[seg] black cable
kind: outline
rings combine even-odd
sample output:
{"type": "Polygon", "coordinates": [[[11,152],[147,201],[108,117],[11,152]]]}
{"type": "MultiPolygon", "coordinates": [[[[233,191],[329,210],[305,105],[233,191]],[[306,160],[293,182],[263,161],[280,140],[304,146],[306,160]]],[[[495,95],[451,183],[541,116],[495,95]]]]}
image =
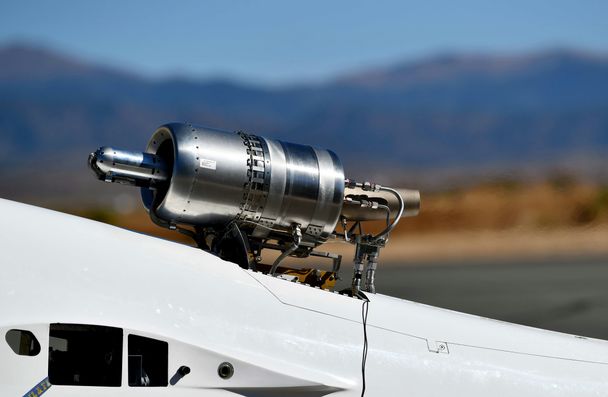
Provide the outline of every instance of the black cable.
{"type": "Polygon", "coordinates": [[[298,248],[298,244],[294,242],[287,250],[283,251],[280,255],[273,263],[269,272],[270,275],[274,276],[279,265],[281,261],[291,254],[292,253],[298,248]]]}
{"type": "Polygon", "coordinates": [[[350,235],[354,232],[358,225],[359,227],[360,225],[360,221],[356,221],[351,227],[348,232],[349,236],[350,235]]]}
{"type": "Polygon", "coordinates": [[[364,294],[360,293],[360,297],[363,299],[362,310],[362,314],[363,334],[364,338],[362,360],[362,364],[361,368],[362,376],[362,386],[361,397],[363,397],[365,393],[366,389],[366,374],[365,374],[368,349],[367,328],[367,321],[369,306],[369,301],[364,294]]]}

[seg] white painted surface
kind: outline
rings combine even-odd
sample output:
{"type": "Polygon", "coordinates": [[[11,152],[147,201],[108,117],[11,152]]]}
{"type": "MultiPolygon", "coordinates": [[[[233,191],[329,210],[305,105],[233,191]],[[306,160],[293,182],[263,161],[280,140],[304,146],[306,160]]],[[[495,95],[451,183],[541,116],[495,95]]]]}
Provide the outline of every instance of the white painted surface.
{"type": "MultiPolygon", "coordinates": [[[[44,395],[91,395],[278,396],[295,394],[306,396],[357,396],[361,394],[361,358],[363,339],[360,300],[247,271],[196,249],[71,216],[0,199],[0,334],[12,328],[31,329],[42,345],[42,352],[36,357],[17,356],[0,338],[0,395],[22,395],[47,375],[48,324],[58,322],[106,325],[124,328],[124,336],[131,332],[164,340],[169,343],[169,378],[182,365],[189,365],[193,371],[174,386],[158,388],[131,388],[126,385],[127,365],[123,357],[123,386],[119,388],[52,386],[44,395]],[[235,364],[235,375],[227,381],[217,377],[217,366],[225,360],[235,364]]],[[[608,342],[583,338],[476,317],[385,296],[370,295],[368,325],[367,396],[608,396],[608,342]]]]}

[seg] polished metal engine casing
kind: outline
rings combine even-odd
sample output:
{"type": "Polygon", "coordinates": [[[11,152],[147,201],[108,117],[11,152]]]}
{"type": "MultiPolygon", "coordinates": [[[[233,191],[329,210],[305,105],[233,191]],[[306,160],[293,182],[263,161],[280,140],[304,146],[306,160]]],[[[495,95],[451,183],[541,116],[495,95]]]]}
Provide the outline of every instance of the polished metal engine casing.
{"type": "Polygon", "coordinates": [[[299,225],[303,233],[303,243],[315,246],[325,242],[333,231],[340,215],[344,194],[344,172],[341,162],[333,152],[308,146],[284,142],[239,132],[228,132],[186,124],[175,123],[162,126],[153,134],[145,152],[157,155],[169,164],[171,177],[165,187],[157,190],[142,189],[144,204],[155,218],[172,225],[184,224],[222,227],[234,221],[242,228],[251,230],[252,237],[266,238],[288,233],[295,224],[299,225]]]}

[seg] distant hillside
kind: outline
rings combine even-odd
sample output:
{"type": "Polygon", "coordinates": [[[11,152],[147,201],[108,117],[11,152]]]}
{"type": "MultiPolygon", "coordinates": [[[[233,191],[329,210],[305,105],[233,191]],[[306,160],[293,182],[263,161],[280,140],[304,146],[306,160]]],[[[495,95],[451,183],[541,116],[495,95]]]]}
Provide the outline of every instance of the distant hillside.
{"type": "MultiPolygon", "coordinates": [[[[149,80],[130,73],[84,62],[37,47],[15,45],[0,49],[0,175],[37,175],[22,170],[35,169],[41,164],[58,169],[59,174],[83,176],[87,171],[84,165],[87,153],[104,144],[142,149],[153,129],[164,122],[185,120],[225,129],[241,129],[288,140],[332,148],[342,157],[351,174],[378,176],[396,181],[409,180],[409,175],[426,175],[427,170],[439,170],[446,175],[470,175],[473,170],[530,169],[570,169],[590,175],[606,174],[608,147],[608,56],[565,50],[510,56],[478,55],[446,55],[350,74],[321,85],[271,88],[238,84],[228,81],[195,81],[187,79],[149,80]]],[[[0,194],[12,189],[1,183],[0,194]]]]}
{"type": "Polygon", "coordinates": [[[0,49],[0,58],[2,62],[0,69],[0,81],[18,83],[43,82],[53,80],[87,79],[106,78],[114,77],[128,79],[134,78],[134,75],[91,64],[62,55],[41,47],[37,47],[14,44],[0,49]]]}

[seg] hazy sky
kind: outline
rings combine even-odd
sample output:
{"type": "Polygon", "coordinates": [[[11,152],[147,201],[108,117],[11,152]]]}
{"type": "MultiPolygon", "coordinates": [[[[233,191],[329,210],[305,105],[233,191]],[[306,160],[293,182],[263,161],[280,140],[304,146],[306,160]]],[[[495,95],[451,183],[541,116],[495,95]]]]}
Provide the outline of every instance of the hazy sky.
{"type": "Polygon", "coordinates": [[[1,0],[0,5],[0,45],[17,40],[39,43],[91,60],[127,68],[149,75],[186,74],[199,77],[222,76],[263,83],[274,83],[323,80],[346,71],[444,52],[468,51],[515,52],[558,47],[571,47],[608,52],[608,1],[554,1],[513,0],[500,2],[491,0],[407,1],[258,1],[108,1],[59,1],[1,0]]]}

